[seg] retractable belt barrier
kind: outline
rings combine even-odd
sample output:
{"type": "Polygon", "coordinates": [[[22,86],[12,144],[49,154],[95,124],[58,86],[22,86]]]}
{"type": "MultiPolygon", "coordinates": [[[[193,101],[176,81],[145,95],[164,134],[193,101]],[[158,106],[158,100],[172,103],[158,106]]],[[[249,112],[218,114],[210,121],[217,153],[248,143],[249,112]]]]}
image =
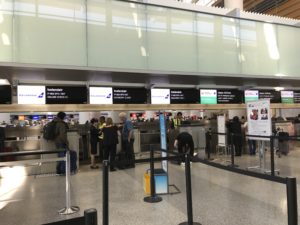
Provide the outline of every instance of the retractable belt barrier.
{"type": "Polygon", "coordinates": [[[0,166],[24,165],[30,165],[34,163],[52,162],[65,161],[66,165],[65,167],[66,173],[65,171],[66,177],[66,207],[62,208],[57,212],[62,215],[67,215],[75,213],[79,211],[81,209],[77,206],[71,206],[71,194],[70,189],[71,191],[70,176],[70,153],[69,149],[65,149],[67,150],[51,150],[43,151],[45,150],[35,151],[26,151],[16,152],[4,153],[0,153],[0,160],[2,157],[11,156],[21,156],[38,155],[53,154],[57,154],[62,152],[66,153],[65,157],[57,158],[42,159],[36,160],[26,160],[18,161],[6,162],[2,162],[1,161],[0,166]]]}
{"type": "MultiPolygon", "coordinates": [[[[144,198],[144,201],[150,203],[159,203],[163,199],[155,193],[154,165],[154,162],[157,161],[177,159],[181,159],[185,158],[185,166],[186,188],[187,210],[187,222],[180,223],[179,225],[201,225],[193,221],[193,213],[192,196],[191,179],[190,162],[191,158],[189,154],[185,154],[167,151],[165,150],[159,150],[176,156],[171,156],[154,158],[154,151],[156,150],[150,149],[150,158],[134,160],[135,163],[141,163],[150,162],[150,168],[151,172],[150,176],[150,183],[151,195],[144,198]]],[[[110,162],[107,160],[103,160],[103,193],[102,191],[103,198],[103,221],[102,225],[109,225],[109,170],[110,162]]],[[[118,162],[114,162],[113,165],[123,165],[129,162],[125,160],[118,162]]]]}
{"type": "MultiPolygon", "coordinates": [[[[274,150],[274,142],[273,144],[274,139],[291,140],[300,141],[300,136],[282,137],[275,136],[247,135],[229,133],[230,137],[236,136],[240,136],[253,137],[265,139],[270,139],[271,159],[271,176],[266,174],[253,172],[253,171],[239,169],[234,167],[234,155],[232,150],[231,153],[231,165],[227,166],[210,161],[198,158],[197,161],[201,163],[221,169],[236,173],[253,177],[279,183],[286,185],[287,201],[288,221],[288,225],[298,225],[298,217],[297,194],[297,183],[295,177],[288,177],[284,178],[284,177],[275,176],[274,150]]],[[[209,132],[209,135],[228,135],[228,133],[209,132]]]]}

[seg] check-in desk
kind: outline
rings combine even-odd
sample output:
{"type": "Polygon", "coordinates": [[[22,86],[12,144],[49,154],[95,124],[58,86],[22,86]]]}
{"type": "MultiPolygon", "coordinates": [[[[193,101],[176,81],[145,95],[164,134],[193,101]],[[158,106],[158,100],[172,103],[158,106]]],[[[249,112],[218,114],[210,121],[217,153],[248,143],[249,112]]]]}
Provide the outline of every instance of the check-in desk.
{"type": "MultiPolygon", "coordinates": [[[[42,126],[33,126],[29,127],[5,127],[5,139],[4,146],[6,151],[11,151],[15,152],[22,151],[47,150],[54,150],[56,149],[55,145],[53,141],[47,141],[42,138],[42,126]]],[[[50,162],[52,163],[47,163],[31,165],[25,167],[25,174],[30,175],[43,174],[56,173],[56,163],[50,162]]],[[[79,165],[79,142],[80,136],[76,129],[70,129],[67,134],[69,143],[69,148],[77,152],[77,165],[79,165]]],[[[58,156],[55,154],[50,155],[44,155],[24,156],[20,156],[12,158],[11,160],[19,161],[22,160],[53,158],[58,156]]],[[[0,171],[0,177],[1,175],[1,169],[0,171]]]]}

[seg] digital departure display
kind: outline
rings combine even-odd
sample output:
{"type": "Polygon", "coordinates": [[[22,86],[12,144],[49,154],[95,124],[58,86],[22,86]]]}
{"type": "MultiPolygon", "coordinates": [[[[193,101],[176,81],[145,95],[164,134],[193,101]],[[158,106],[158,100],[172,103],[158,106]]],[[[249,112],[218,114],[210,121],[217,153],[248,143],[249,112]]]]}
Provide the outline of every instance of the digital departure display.
{"type": "Polygon", "coordinates": [[[280,92],[273,90],[260,90],[259,93],[259,99],[270,99],[270,103],[281,103],[281,97],[280,92]]]}
{"type": "Polygon", "coordinates": [[[151,104],[170,104],[170,89],[151,89],[151,104]]]}
{"type": "Polygon", "coordinates": [[[284,103],[294,103],[294,92],[292,91],[281,91],[281,102],[284,103]]]}
{"type": "Polygon", "coordinates": [[[300,103],[300,91],[295,91],[293,92],[294,96],[294,103],[300,103]]]}
{"type": "Polygon", "coordinates": [[[46,86],[46,104],[86,104],[87,102],[87,88],[84,86],[78,86],[74,87],[70,86],[46,86]]]}
{"type": "Polygon", "coordinates": [[[171,89],[170,92],[170,100],[171,104],[188,104],[199,103],[199,91],[195,89],[171,89]]]}
{"type": "Polygon", "coordinates": [[[0,85],[0,104],[11,104],[12,98],[11,86],[9,85],[0,85]]]}
{"type": "Polygon", "coordinates": [[[225,90],[217,90],[217,103],[220,104],[239,104],[243,103],[243,92],[239,90],[227,90],[223,89],[225,90]]]}
{"type": "Polygon", "coordinates": [[[200,92],[200,100],[201,104],[217,104],[217,90],[201,89],[200,92]]]}
{"type": "Polygon", "coordinates": [[[147,90],[144,88],[113,88],[113,104],[146,104],[147,102],[147,90]]]}
{"type": "Polygon", "coordinates": [[[257,90],[245,90],[244,95],[245,103],[246,103],[250,101],[257,101],[259,98],[259,91],[257,90]]]}

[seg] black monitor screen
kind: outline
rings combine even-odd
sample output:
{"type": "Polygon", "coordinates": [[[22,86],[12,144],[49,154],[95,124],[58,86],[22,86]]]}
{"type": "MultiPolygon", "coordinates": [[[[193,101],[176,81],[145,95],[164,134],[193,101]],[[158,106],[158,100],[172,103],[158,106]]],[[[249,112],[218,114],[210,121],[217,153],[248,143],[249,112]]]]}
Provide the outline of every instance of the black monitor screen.
{"type": "Polygon", "coordinates": [[[271,90],[259,90],[259,99],[270,99],[270,103],[281,103],[281,95],[279,91],[271,90]]]}
{"type": "Polygon", "coordinates": [[[11,86],[9,85],[0,85],[0,104],[11,104],[12,98],[11,86]]]}
{"type": "Polygon", "coordinates": [[[193,89],[170,89],[170,100],[171,104],[188,104],[199,103],[199,90],[193,89]]]}
{"type": "Polygon", "coordinates": [[[147,90],[144,88],[113,88],[113,104],[146,104],[147,102],[147,90]]]}
{"type": "Polygon", "coordinates": [[[87,88],[84,86],[70,87],[72,86],[47,86],[46,89],[46,104],[86,104],[87,102],[87,88]]]}
{"type": "Polygon", "coordinates": [[[227,90],[223,89],[225,90],[217,90],[217,103],[220,104],[239,104],[243,103],[243,97],[244,99],[243,92],[244,91],[236,90],[227,90]]]}

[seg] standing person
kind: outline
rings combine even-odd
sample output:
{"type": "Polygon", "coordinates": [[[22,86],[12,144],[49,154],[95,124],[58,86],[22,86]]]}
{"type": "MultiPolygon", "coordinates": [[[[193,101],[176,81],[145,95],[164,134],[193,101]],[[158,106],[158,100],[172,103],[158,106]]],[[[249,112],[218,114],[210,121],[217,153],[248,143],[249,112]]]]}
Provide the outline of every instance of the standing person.
{"type": "Polygon", "coordinates": [[[251,155],[255,155],[256,153],[256,140],[251,139],[253,138],[252,136],[252,138],[247,136],[249,134],[248,131],[248,122],[245,122],[243,126],[244,126],[245,130],[246,138],[248,141],[249,154],[251,155]]]}
{"type": "Polygon", "coordinates": [[[68,142],[67,135],[68,125],[64,120],[66,116],[66,113],[62,112],[59,112],[54,120],[55,124],[55,137],[54,141],[57,149],[65,149],[67,148],[69,143],[68,142]]]}
{"type": "Polygon", "coordinates": [[[135,163],[134,161],[135,159],[133,147],[134,141],[133,125],[131,121],[127,119],[127,115],[125,112],[121,112],[119,115],[119,117],[122,123],[123,123],[122,134],[122,146],[123,150],[125,153],[125,157],[128,162],[127,168],[133,168],[135,167],[135,163]]]}
{"type": "Polygon", "coordinates": [[[118,143],[118,130],[117,126],[115,126],[114,127],[112,118],[108,117],[106,120],[106,125],[102,130],[104,138],[103,137],[104,155],[104,160],[109,160],[110,164],[110,171],[116,171],[115,167],[114,167],[116,152],[116,147],[118,143]]]}
{"type": "MultiPolygon", "coordinates": [[[[235,155],[237,156],[241,156],[242,148],[242,142],[243,138],[242,135],[241,124],[239,118],[236,116],[235,116],[232,121],[228,124],[228,128],[230,135],[233,134],[233,138],[232,138],[235,151],[235,155]]],[[[231,140],[231,137],[230,138],[231,140]]]]}
{"type": "MultiPolygon", "coordinates": [[[[178,152],[181,153],[189,153],[190,157],[192,158],[194,154],[194,142],[192,136],[187,132],[182,132],[176,137],[174,145],[175,148],[178,147],[178,152]]],[[[182,160],[179,160],[178,163],[180,164],[182,160]]]]}
{"type": "Polygon", "coordinates": [[[95,161],[95,157],[97,153],[98,137],[99,136],[98,121],[98,120],[94,118],[89,122],[91,122],[90,131],[90,136],[91,154],[91,164],[90,168],[92,169],[96,169],[100,168],[96,165],[95,161]]]}
{"type": "Polygon", "coordinates": [[[106,125],[105,122],[105,117],[103,116],[102,115],[99,119],[99,124],[98,128],[100,133],[99,134],[99,157],[101,162],[104,159],[103,154],[103,150],[104,152],[103,147],[104,149],[103,144],[103,135],[102,130],[105,126],[106,125]]]}
{"type": "Polygon", "coordinates": [[[168,130],[169,140],[169,150],[172,151],[174,150],[174,148],[173,144],[175,140],[179,133],[179,126],[181,125],[182,121],[182,112],[178,112],[176,116],[171,120],[170,125],[168,130]]]}

